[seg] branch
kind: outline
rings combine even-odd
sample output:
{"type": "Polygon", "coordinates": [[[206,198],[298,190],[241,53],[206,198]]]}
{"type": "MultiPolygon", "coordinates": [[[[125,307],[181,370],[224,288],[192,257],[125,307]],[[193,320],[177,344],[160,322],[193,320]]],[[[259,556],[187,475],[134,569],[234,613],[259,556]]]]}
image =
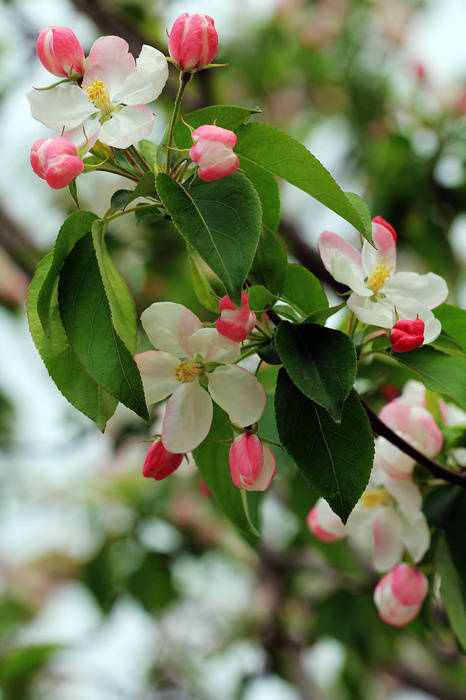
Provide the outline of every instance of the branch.
{"type": "Polygon", "coordinates": [[[459,473],[453,472],[447,469],[439,463],[427,457],[407,442],[384,423],[368,405],[364,403],[365,409],[371,423],[373,429],[376,434],[385,438],[403,452],[415,460],[419,464],[425,468],[435,477],[443,480],[452,484],[459,485],[466,489],[466,477],[459,473]]]}
{"type": "Polygon", "coordinates": [[[31,240],[27,234],[22,228],[5,210],[0,203],[0,245],[23,272],[32,277],[38,262],[41,256],[41,252],[31,240]]]}

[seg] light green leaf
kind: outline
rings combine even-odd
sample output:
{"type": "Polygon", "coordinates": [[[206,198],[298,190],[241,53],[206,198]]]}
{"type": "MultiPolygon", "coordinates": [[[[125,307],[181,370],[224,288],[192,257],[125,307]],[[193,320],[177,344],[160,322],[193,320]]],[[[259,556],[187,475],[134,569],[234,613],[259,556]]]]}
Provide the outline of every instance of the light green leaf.
{"type": "Polygon", "coordinates": [[[464,651],[466,651],[466,601],[464,593],[464,587],[451,556],[449,546],[444,536],[439,539],[436,551],[436,565],[438,573],[440,577],[440,591],[450,624],[464,651]]]}
{"type": "Polygon", "coordinates": [[[191,271],[193,286],[194,291],[198,300],[205,308],[214,313],[218,313],[219,307],[219,301],[207,277],[205,272],[202,268],[203,263],[196,254],[190,254],[189,259],[191,271]]]}
{"type": "Polygon", "coordinates": [[[267,308],[273,306],[276,301],[276,296],[263,286],[261,285],[253,285],[248,290],[249,304],[251,309],[256,312],[262,312],[267,308]]]}
{"type": "Polygon", "coordinates": [[[434,310],[434,313],[441,323],[443,331],[460,346],[463,351],[466,352],[466,311],[453,305],[443,304],[441,306],[434,310]]]}
{"type": "Polygon", "coordinates": [[[321,284],[317,277],[299,264],[289,263],[287,269],[287,273],[284,288],[281,296],[300,311],[303,316],[307,317],[313,313],[328,308],[328,300],[321,284]]]}
{"type": "Polygon", "coordinates": [[[255,282],[264,286],[273,293],[279,295],[284,287],[287,271],[287,254],[283,243],[279,236],[271,231],[269,228],[264,228],[261,235],[258,246],[251,273],[255,282]]]}
{"type": "Polygon", "coordinates": [[[244,172],[252,183],[258,194],[260,199],[263,213],[263,226],[268,229],[271,233],[276,233],[280,222],[280,197],[279,188],[275,177],[253,163],[246,160],[241,165],[241,171],[244,172]]]}

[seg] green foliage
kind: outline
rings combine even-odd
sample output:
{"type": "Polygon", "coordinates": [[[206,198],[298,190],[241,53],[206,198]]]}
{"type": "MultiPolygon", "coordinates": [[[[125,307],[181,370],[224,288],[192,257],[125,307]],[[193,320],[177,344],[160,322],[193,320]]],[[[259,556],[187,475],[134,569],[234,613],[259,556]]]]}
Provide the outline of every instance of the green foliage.
{"type": "Polygon", "coordinates": [[[194,291],[200,303],[207,309],[213,313],[218,313],[218,299],[202,267],[202,262],[196,254],[193,253],[189,255],[189,260],[191,271],[191,277],[194,291]]]}
{"type": "Polygon", "coordinates": [[[280,222],[280,197],[279,188],[275,178],[270,174],[252,162],[246,161],[241,164],[241,169],[251,181],[259,196],[261,202],[263,214],[263,226],[271,233],[276,233],[280,222]]]}
{"type": "Polygon", "coordinates": [[[327,500],[334,510],[345,522],[367,485],[372,467],[374,452],[374,440],[367,416],[355,391],[351,392],[344,406],[341,423],[337,424],[330,417],[327,412],[300,392],[291,381],[284,369],[280,369],[275,399],[275,406],[278,430],[282,443],[293,458],[297,465],[319,494],[327,500]]]}
{"type": "Polygon", "coordinates": [[[2,697],[6,700],[26,700],[29,696],[30,686],[36,674],[48,663],[50,659],[61,647],[55,644],[38,644],[29,646],[17,647],[0,658],[0,686],[2,690],[2,697]]]}
{"type": "Polygon", "coordinates": [[[466,353],[466,311],[458,307],[447,304],[443,304],[434,311],[435,315],[440,321],[442,325],[442,329],[450,338],[454,340],[459,347],[466,353]]]}
{"type": "Polygon", "coordinates": [[[264,286],[275,294],[281,294],[284,285],[287,273],[287,255],[283,243],[277,234],[273,233],[269,228],[263,228],[254,260],[251,273],[254,281],[259,284],[264,286]]]}
{"type": "Polygon", "coordinates": [[[124,209],[132,202],[138,198],[143,197],[155,197],[155,177],[153,173],[149,172],[144,175],[139,181],[133,190],[122,189],[117,191],[112,195],[111,202],[111,209],[114,210],[124,209]]]}
{"type": "Polygon", "coordinates": [[[263,286],[261,285],[254,285],[248,289],[249,304],[251,309],[256,312],[262,312],[267,308],[273,306],[276,300],[276,296],[263,286]]]}
{"type": "Polygon", "coordinates": [[[189,148],[193,145],[191,134],[191,130],[205,124],[214,124],[220,127],[235,131],[243,124],[254,114],[258,113],[260,110],[232,105],[215,105],[202,108],[189,113],[183,117],[184,123],[179,121],[175,129],[174,139],[175,143],[178,148],[189,148]],[[192,129],[185,125],[188,124],[192,129]]]}
{"type": "Polygon", "coordinates": [[[441,537],[437,545],[435,562],[438,573],[440,577],[440,591],[451,626],[464,651],[466,651],[466,611],[465,580],[460,577],[452,559],[449,546],[445,537],[441,537]]]}
{"type": "Polygon", "coordinates": [[[196,184],[189,190],[164,174],[159,174],[156,183],[159,196],[170,214],[177,229],[189,244],[193,246],[208,265],[218,276],[223,283],[227,292],[238,302],[243,284],[252,265],[260,236],[262,219],[260,202],[257,194],[248,179],[239,172],[234,175],[211,183],[196,184]]]}
{"type": "Polygon", "coordinates": [[[287,373],[298,389],[311,400],[326,410],[335,421],[340,422],[344,404],[352,388],[356,377],[357,363],[356,352],[353,344],[346,334],[314,324],[293,324],[283,321],[279,326],[276,337],[276,347],[287,373]]]}
{"type": "Polygon", "coordinates": [[[329,305],[326,295],[320,282],[315,275],[298,264],[290,263],[287,267],[287,272],[282,297],[298,309],[302,316],[307,317],[316,312],[327,309],[329,305]]]}

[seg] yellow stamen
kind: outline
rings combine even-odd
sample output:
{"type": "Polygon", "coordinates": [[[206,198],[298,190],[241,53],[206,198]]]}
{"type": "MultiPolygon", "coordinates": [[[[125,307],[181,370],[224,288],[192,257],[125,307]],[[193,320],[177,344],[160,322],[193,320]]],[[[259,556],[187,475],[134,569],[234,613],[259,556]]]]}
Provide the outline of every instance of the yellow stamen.
{"type": "Polygon", "coordinates": [[[368,490],[362,495],[361,500],[362,504],[366,507],[371,508],[383,505],[390,504],[391,500],[389,495],[384,489],[380,488],[378,489],[374,489],[368,490]]]}
{"type": "Polygon", "coordinates": [[[182,361],[177,367],[175,371],[175,375],[176,379],[180,382],[186,383],[194,381],[198,377],[202,374],[202,369],[197,363],[190,361],[182,361]]]}
{"type": "Polygon", "coordinates": [[[108,91],[104,82],[100,80],[94,80],[85,90],[89,98],[96,106],[100,110],[105,113],[111,112],[112,106],[108,92],[108,91]]]}
{"type": "Polygon", "coordinates": [[[367,287],[376,293],[382,288],[387,280],[391,274],[391,270],[386,264],[382,263],[377,265],[369,277],[367,281],[367,287]]]}

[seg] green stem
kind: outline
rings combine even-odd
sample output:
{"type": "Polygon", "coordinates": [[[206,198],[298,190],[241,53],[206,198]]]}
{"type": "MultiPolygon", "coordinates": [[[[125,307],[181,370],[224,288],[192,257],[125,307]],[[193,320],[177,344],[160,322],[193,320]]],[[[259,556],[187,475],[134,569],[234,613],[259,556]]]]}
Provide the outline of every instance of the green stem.
{"type": "Polygon", "coordinates": [[[143,205],[143,204],[130,208],[121,211],[109,216],[105,216],[104,219],[105,222],[109,222],[120,217],[125,215],[142,209],[151,208],[158,205],[155,203],[149,204],[143,205]]]}
{"type": "Polygon", "coordinates": [[[111,165],[107,166],[103,164],[95,168],[90,169],[85,172],[101,171],[108,172],[114,174],[119,175],[135,182],[139,182],[139,178],[135,175],[121,168],[111,166],[111,165]]]}
{"type": "Polygon", "coordinates": [[[131,151],[131,147],[124,150],[125,156],[128,161],[135,169],[139,174],[143,176],[145,172],[141,165],[140,165],[138,161],[131,151]]]}
{"type": "Polygon", "coordinates": [[[244,489],[240,489],[242,503],[246,519],[250,527],[252,532],[258,537],[260,537],[260,534],[256,528],[253,523],[250,515],[248,502],[247,497],[247,491],[244,489]]]}
{"type": "Polygon", "coordinates": [[[171,168],[172,154],[171,150],[172,148],[174,132],[175,126],[180,112],[183,96],[186,88],[193,74],[181,71],[179,78],[179,85],[172,115],[170,120],[167,144],[167,172],[169,173],[171,168]]]}
{"type": "Polygon", "coordinates": [[[145,172],[150,172],[150,168],[148,164],[142,155],[138,151],[134,145],[132,145],[127,149],[131,154],[134,159],[138,164],[141,169],[145,172]]]}

